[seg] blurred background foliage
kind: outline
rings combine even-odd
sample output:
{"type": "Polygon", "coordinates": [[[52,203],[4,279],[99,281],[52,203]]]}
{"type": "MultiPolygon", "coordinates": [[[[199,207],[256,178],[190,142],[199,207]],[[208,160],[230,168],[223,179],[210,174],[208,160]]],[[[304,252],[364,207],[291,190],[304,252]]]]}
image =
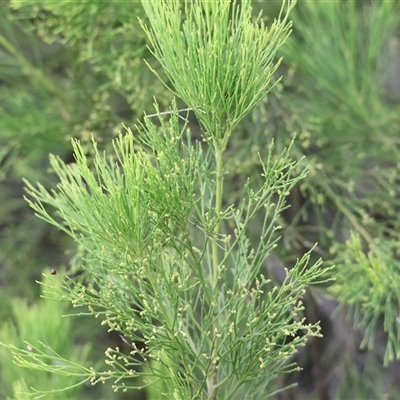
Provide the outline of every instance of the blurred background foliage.
{"type": "MultiPolygon", "coordinates": [[[[303,371],[277,382],[278,386],[298,382],[298,387],[278,395],[276,399],[365,399],[398,398],[400,381],[398,359],[400,355],[399,311],[400,305],[400,175],[400,3],[396,1],[300,1],[292,14],[294,32],[282,49],[283,62],[278,73],[284,77],[274,92],[247,117],[231,140],[227,154],[225,201],[240,201],[243,184],[249,175],[255,182],[261,171],[258,154],[264,157],[273,138],[278,155],[297,133],[292,156],[309,164],[309,175],[290,194],[290,206],[282,217],[283,239],[276,252],[265,261],[266,271],[279,283],[286,264],[301,256],[317,242],[316,257],[322,255],[327,264],[335,264],[335,283],[328,287],[311,287],[304,300],[310,323],[321,319],[324,339],[311,342],[297,357],[303,371]]],[[[85,145],[93,134],[102,148],[111,151],[111,141],[121,129],[121,122],[131,127],[144,113],[153,114],[155,97],[161,110],[168,109],[172,96],[148,69],[143,58],[162,75],[160,68],[147,48],[147,42],[137,18],[146,18],[139,2],[51,1],[1,1],[0,8],[0,302],[0,341],[19,345],[25,340],[40,339],[72,359],[81,346],[80,362],[101,362],[107,343],[123,346],[121,338],[108,334],[89,319],[74,321],[65,318],[59,321],[58,316],[69,312],[64,306],[39,300],[41,273],[68,266],[75,252],[68,238],[34,216],[23,199],[22,177],[50,186],[56,184],[48,173],[48,154],[53,153],[72,163],[70,138],[78,138],[85,145]]],[[[58,387],[49,377],[31,376],[31,371],[18,369],[12,365],[9,357],[0,353],[0,397],[18,399],[16,389],[38,384],[58,387]]],[[[72,393],[70,398],[124,399],[101,386],[91,391],[87,386],[72,393]]],[[[279,13],[280,3],[254,2],[255,13],[261,10],[267,23],[279,13]]],[[[194,118],[191,124],[194,138],[198,138],[198,127],[194,118]]],[[[259,228],[254,224],[255,238],[259,228]]]]}

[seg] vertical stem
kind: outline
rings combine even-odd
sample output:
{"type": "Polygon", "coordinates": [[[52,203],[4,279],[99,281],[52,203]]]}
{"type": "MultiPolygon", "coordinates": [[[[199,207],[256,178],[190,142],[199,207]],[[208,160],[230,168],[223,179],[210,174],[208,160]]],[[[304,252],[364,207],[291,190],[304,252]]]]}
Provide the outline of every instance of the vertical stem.
{"type": "MultiPolygon", "coordinates": [[[[222,156],[223,152],[221,149],[217,149],[215,154],[216,162],[216,193],[215,212],[218,219],[221,212],[222,202],[223,180],[223,167],[222,156]]],[[[215,240],[212,244],[213,273],[213,282],[215,288],[218,282],[219,268],[218,246],[215,240]]],[[[216,238],[218,237],[220,226],[219,222],[215,225],[214,233],[216,238]]]]}
{"type": "MultiPolygon", "coordinates": [[[[207,381],[209,400],[213,400],[216,399],[217,393],[218,356],[217,350],[218,352],[219,338],[218,340],[219,324],[217,319],[218,311],[218,299],[219,295],[218,284],[220,265],[218,251],[218,246],[217,241],[220,228],[220,223],[218,222],[215,227],[214,232],[215,237],[212,244],[213,278],[213,303],[215,318],[213,326],[213,332],[211,332],[212,342],[212,349],[210,370],[210,374],[207,381]]],[[[220,147],[216,146],[216,151],[215,155],[216,163],[216,191],[215,210],[217,219],[219,218],[221,211],[222,203],[223,181],[223,163],[222,159],[223,151],[220,147]]]]}

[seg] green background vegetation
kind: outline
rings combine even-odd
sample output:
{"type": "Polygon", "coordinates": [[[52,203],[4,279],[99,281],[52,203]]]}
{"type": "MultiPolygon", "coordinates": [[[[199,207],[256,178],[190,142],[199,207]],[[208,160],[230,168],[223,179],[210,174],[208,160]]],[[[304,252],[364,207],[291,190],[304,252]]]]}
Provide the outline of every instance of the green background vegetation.
{"type": "MultiPolygon", "coordinates": [[[[281,216],[282,240],[266,261],[264,272],[278,283],[282,281],[283,268],[304,255],[318,242],[312,254],[315,260],[322,256],[326,266],[334,265],[334,283],[310,287],[304,298],[305,313],[310,324],[321,320],[323,339],[313,339],[294,358],[304,369],[281,378],[277,387],[298,383],[296,387],[280,394],[276,399],[378,399],[399,397],[399,371],[397,359],[400,355],[399,309],[400,301],[400,75],[400,5],[397,1],[300,2],[290,15],[294,23],[292,35],[279,51],[284,58],[276,74],[284,79],[237,127],[226,151],[224,201],[241,200],[247,176],[257,181],[262,171],[260,160],[267,157],[272,138],[278,155],[296,137],[290,156],[309,169],[308,175],[292,189],[288,199],[290,206],[281,216]]],[[[49,172],[49,153],[55,154],[66,163],[74,162],[70,139],[78,138],[89,160],[95,155],[90,141],[92,133],[100,150],[113,151],[111,141],[123,130],[122,123],[132,126],[146,114],[154,114],[154,97],[161,111],[168,110],[172,95],[153,74],[143,59],[166,80],[163,70],[146,46],[150,43],[137,18],[147,19],[140,2],[77,2],[17,1],[0,3],[0,341],[25,348],[24,340],[41,341],[69,360],[89,366],[103,361],[106,347],[124,346],[118,334],[109,333],[91,317],[60,318],[70,312],[68,304],[39,299],[40,285],[34,283],[55,267],[60,275],[72,267],[79,271],[79,255],[71,239],[35,216],[23,198],[24,190],[23,177],[32,182],[38,181],[48,189],[55,187],[56,179],[49,172]]],[[[19,368],[12,363],[9,351],[0,347],[0,398],[19,399],[17,392],[31,386],[44,390],[74,385],[74,379],[19,368]]],[[[65,399],[86,399],[133,398],[112,392],[111,385],[98,385],[93,388],[88,385],[65,392],[65,399]]],[[[279,12],[280,5],[273,2],[254,2],[254,14],[262,9],[267,26],[279,12]]],[[[189,117],[193,140],[200,138],[199,124],[194,117],[189,117]]],[[[261,228],[262,221],[252,226],[255,238],[261,228]]],[[[185,103],[178,98],[178,107],[185,108],[185,103]]]]}

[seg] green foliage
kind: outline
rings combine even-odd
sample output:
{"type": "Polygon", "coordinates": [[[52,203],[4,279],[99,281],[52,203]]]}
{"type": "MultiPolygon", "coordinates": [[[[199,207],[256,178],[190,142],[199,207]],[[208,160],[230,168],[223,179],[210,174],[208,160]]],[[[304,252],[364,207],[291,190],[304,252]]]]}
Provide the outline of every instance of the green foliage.
{"type": "MultiPolygon", "coordinates": [[[[25,300],[15,299],[11,303],[13,320],[3,324],[0,330],[0,339],[4,347],[0,347],[1,397],[15,400],[24,399],[38,395],[31,391],[32,387],[40,391],[52,393],[46,398],[53,399],[59,399],[59,393],[55,394],[59,390],[69,386],[71,390],[64,395],[63,399],[76,399],[81,387],[76,385],[79,381],[77,377],[68,372],[66,365],[58,361],[61,356],[67,357],[73,363],[85,364],[90,345],[77,346],[70,340],[73,336],[72,320],[62,316],[70,308],[67,304],[44,299],[34,305],[30,305],[25,300]],[[27,355],[36,361],[34,369],[20,368],[22,359],[27,355]],[[58,375],[42,372],[56,370],[58,375]],[[45,352],[40,351],[40,347],[45,347],[45,352]]],[[[59,286],[60,281],[55,277],[46,276],[43,282],[46,285],[59,286]]]]}
{"type": "MultiPolygon", "coordinates": [[[[400,25],[398,2],[319,1],[294,3],[255,2],[251,13],[250,2],[167,2],[80,2],[16,1],[0,4],[0,257],[1,319],[10,317],[9,294],[22,293],[31,299],[36,289],[30,284],[44,265],[70,261],[59,251],[71,247],[70,236],[78,245],[70,267],[80,276],[65,277],[59,286],[46,285],[47,297],[72,301],[80,314],[97,316],[115,335],[106,352],[106,365],[87,369],[65,354],[52,354],[50,341],[36,346],[34,355],[21,343],[12,343],[22,365],[37,369],[48,356],[52,358],[46,369],[56,376],[58,362],[65,366],[64,370],[92,383],[110,381],[116,392],[146,386],[146,398],[189,398],[201,393],[204,398],[247,397],[301,398],[305,382],[310,381],[306,398],[367,398],[399,397],[393,388],[392,364],[400,356],[398,341],[399,179],[399,69],[400,41],[397,29],[400,25]],[[40,217],[52,225],[40,223],[23,204],[21,177],[42,185],[29,184],[30,202],[40,217]],[[306,289],[307,283],[324,282],[317,257],[322,254],[336,282],[306,289]],[[155,95],[156,111],[113,141],[123,122],[128,127],[149,110],[155,95]],[[298,335],[302,329],[310,336],[321,334],[315,322],[323,317],[323,340],[314,338],[295,356],[295,349],[306,344],[307,336],[298,335]],[[53,192],[55,178],[44,175],[47,153],[52,152],[51,167],[60,183],[53,192]],[[183,100],[186,116],[174,102],[167,112],[173,94],[183,100]],[[297,381],[301,386],[285,394],[272,395],[297,381]],[[329,321],[334,306],[332,295],[341,305],[329,321]],[[297,374],[295,361],[306,369],[297,374]],[[73,138],[74,157],[68,143],[73,138]]],[[[3,375],[9,393],[28,392],[31,385],[3,375]]],[[[46,382],[39,389],[45,391],[57,386],[46,382]]]]}
{"type": "Polygon", "coordinates": [[[9,282],[6,289],[12,296],[17,281],[18,290],[31,298],[35,290],[30,283],[41,272],[44,255],[51,253],[53,263],[64,262],[67,258],[60,253],[68,246],[64,236],[49,231],[49,227],[32,218],[31,212],[22,200],[21,178],[25,177],[34,181],[41,180],[46,187],[52,187],[54,182],[44,177],[47,166],[48,152],[56,154],[65,160],[72,156],[68,140],[76,136],[90,149],[90,139],[93,131],[102,147],[107,147],[119,129],[121,121],[130,123],[152,104],[152,96],[156,93],[160,104],[164,104],[172,98],[141,60],[145,55],[152,64],[146,46],[145,36],[136,17],[144,14],[140,3],[66,2],[29,1],[25,2],[1,2],[0,7],[0,180],[1,186],[0,193],[2,205],[0,209],[0,246],[1,282],[9,282]],[[126,15],[134,16],[127,21],[126,15]]]}
{"type": "MultiPolygon", "coordinates": [[[[274,247],[274,222],[283,208],[286,193],[301,177],[291,178],[291,171],[298,165],[289,163],[287,151],[277,162],[270,157],[264,168],[265,183],[256,193],[249,188],[245,205],[238,209],[231,205],[218,219],[204,220],[207,224],[225,221],[233,230],[234,238],[226,234],[215,235],[207,226],[200,226],[190,221],[203,221],[210,211],[208,195],[192,193],[197,174],[204,179],[205,170],[201,147],[193,148],[189,136],[182,138],[184,131],[179,129],[177,112],[172,111],[171,120],[166,124],[159,116],[162,135],[157,134],[156,126],[146,119],[142,140],[152,147],[150,153],[142,147],[135,149],[132,133],[120,137],[114,144],[116,155],[110,162],[96,151],[94,163],[95,173],[90,171],[81,146],[74,142],[77,165],[67,166],[60,159],[52,158],[52,166],[60,179],[57,192],[49,193],[41,186],[36,189],[28,183],[29,193],[36,201],[30,203],[39,216],[69,233],[87,252],[84,268],[93,284],[88,286],[67,280],[62,295],[50,288],[53,297],[67,299],[77,307],[85,306],[112,330],[120,332],[134,349],[127,355],[117,349],[108,349],[106,363],[112,367],[111,372],[92,374],[91,380],[113,379],[115,390],[139,386],[131,377],[149,374],[140,372],[139,366],[153,359],[164,366],[164,375],[158,373],[158,367],[151,368],[151,375],[166,381],[165,395],[181,398],[214,398],[207,391],[206,381],[213,362],[212,355],[216,351],[218,370],[218,390],[222,398],[240,398],[250,390],[254,394],[263,393],[277,374],[292,371],[295,365],[286,363],[298,346],[304,345],[310,335],[318,335],[317,325],[307,325],[301,315],[303,308],[301,300],[306,285],[320,281],[322,272],[318,263],[306,270],[309,254],[299,260],[291,270],[281,288],[273,287],[259,272],[265,257],[274,247]],[[260,243],[253,248],[247,237],[250,220],[265,213],[260,243]],[[217,286],[212,280],[213,274],[210,263],[213,243],[222,249],[217,286]],[[61,221],[50,216],[43,205],[50,204],[58,210],[61,221]],[[202,247],[197,248],[191,238],[200,236],[202,247]],[[199,214],[188,213],[196,202],[199,214]],[[139,343],[145,345],[145,351],[137,349],[139,343]],[[271,200],[277,195],[277,204],[271,200]]],[[[204,185],[204,192],[213,190],[213,183],[209,181],[204,185]]]]}
{"type": "MultiPolygon", "coordinates": [[[[186,123],[181,126],[179,111],[173,103],[169,121],[165,121],[157,107],[157,126],[147,117],[140,126],[136,144],[131,130],[113,142],[114,152],[108,155],[99,152],[93,139],[94,159],[91,170],[83,146],[77,141],[72,142],[76,163],[68,165],[58,157],[51,157],[52,168],[60,180],[56,190],[49,191],[42,185],[35,186],[26,181],[31,206],[39,217],[69,234],[79,244],[83,258],[82,266],[86,281],[66,279],[61,290],[48,285],[48,296],[71,301],[74,307],[85,307],[113,331],[119,332],[132,350],[128,353],[117,347],[105,351],[108,371],[87,370],[68,364],[74,372],[93,383],[112,380],[115,392],[162,382],[156,386],[160,395],[175,399],[204,398],[265,398],[272,395],[272,383],[278,374],[296,370],[293,355],[310,337],[319,335],[318,324],[308,324],[303,314],[302,298],[308,285],[323,282],[321,260],[309,266],[310,253],[306,254],[288,271],[281,287],[275,285],[260,271],[265,259],[276,246],[279,216],[286,207],[285,200],[291,190],[306,174],[289,157],[290,147],[275,158],[273,145],[266,159],[261,159],[262,183],[260,187],[251,179],[246,183],[244,200],[238,204],[223,202],[224,161],[223,154],[235,126],[264,96],[277,65],[273,61],[277,49],[286,38],[290,25],[286,22],[292,2],[268,31],[259,20],[250,23],[251,7],[247,2],[229,8],[227,3],[185,3],[183,29],[187,40],[181,41],[180,31],[179,2],[168,1],[161,3],[143,3],[150,18],[151,27],[146,30],[157,50],[157,55],[176,90],[195,112],[204,127],[203,138],[211,144],[205,150],[199,142],[193,141],[186,123]],[[263,221],[258,241],[251,241],[251,222],[257,218],[263,221]],[[175,65],[175,53],[182,56],[188,49],[191,55],[185,65],[175,65]],[[164,44],[164,21],[172,21],[166,30],[172,34],[164,44]],[[217,99],[205,95],[211,87],[217,88],[217,99]],[[53,217],[44,206],[53,206],[57,212],[53,217]],[[216,61],[207,66],[204,57],[210,57],[216,61]],[[202,101],[199,110],[194,99],[202,101]]],[[[21,363],[28,367],[36,367],[38,360],[23,351],[21,363]]]]}
{"type": "Polygon", "coordinates": [[[33,38],[22,33],[18,25],[11,21],[10,11],[2,4],[2,11],[0,33],[0,51],[5,62],[0,66],[0,78],[4,83],[0,95],[0,128],[1,132],[0,141],[0,180],[5,179],[8,175],[20,178],[23,174],[36,180],[38,176],[32,166],[39,167],[48,151],[60,153],[65,147],[64,135],[66,135],[67,129],[61,110],[64,105],[54,100],[53,95],[59,93],[58,89],[47,79],[42,71],[31,64],[23,50],[18,43],[18,37],[30,40],[34,52],[39,43],[33,38]],[[43,91],[43,85],[48,91],[43,91]]]}
{"type": "Polygon", "coordinates": [[[243,1],[241,5],[224,2],[217,8],[206,3],[185,1],[183,6],[178,2],[164,2],[160,4],[152,2],[143,2],[152,29],[144,26],[154,50],[153,54],[161,64],[173,87],[173,91],[191,107],[204,128],[204,136],[219,149],[226,149],[230,135],[238,123],[266,94],[271,87],[271,80],[279,64],[274,59],[277,51],[289,34],[291,25],[288,19],[288,12],[294,7],[294,2],[289,2],[286,11],[282,9],[280,17],[267,29],[260,17],[252,21],[251,1],[243,1]]]}
{"type": "Polygon", "coordinates": [[[292,63],[298,75],[294,75],[290,88],[294,90],[293,94],[289,93],[282,97],[286,108],[292,116],[288,123],[291,128],[298,128],[302,145],[300,151],[310,155],[311,167],[308,179],[303,183],[304,189],[311,192],[311,199],[320,204],[327,198],[334,202],[339,212],[343,213],[362,237],[368,241],[368,234],[363,231],[362,224],[384,233],[381,228],[365,215],[392,212],[398,207],[394,185],[398,172],[399,150],[396,139],[398,131],[398,105],[389,104],[384,97],[385,63],[388,56],[388,43],[393,37],[394,32],[400,21],[398,14],[398,4],[394,2],[374,2],[369,5],[361,6],[354,2],[339,2],[323,5],[319,1],[300,4],[293,16],[297,29],[283,50],[288,63],[292,63]],[[390,161],[390,165],[383,166],[381,161],[390,161]]]}
{"type": "Polygon", "coordinates": [[[12,7],[20,11],[19,18],[29,18],[33,19],[32,29],[47,43],[60,43],[72,52],[77,58],[77,63],[90,65],[93,73],[104,77],[100,87],[96,89],[101,93],[116,92],[124,99],[132,110],[139,116],[151,105],[151,95],[156,95],[159,102],[164,105],[171,97],[162,87],[159,81],[152,78],[151,73],[143,64],[143,57],[148,58],[148,63],[155,64],[150,58],[146,47],[147,41],[144,33],[139,24],[138,17],[144,18],[145,14],[140,2],[124,2],[120,3],[91,1],[53,2],[32,0],[26,2],[12,1],[12,7]]]}
{"type": "Polygon", "coordinates": [[[380,317],[384,318],[384,329],[388,335],[384,365],[400,357],[398,346],[398,323],[395,316],[398,309],[397,284],[399,245],[398,241],[400,200],[398,185],[400,162],[400,150],[398,141],[399,117],[399,105],[387,100],[387,66],[395,31],[400,24],[399,3],[379,1],[361,5],[356,2],[336,2],[327,4],[317,1],[301,3],[293,15],[295,33],[283,49],[284,57],[296,70],[291,87],[295,90],[282,96],[282,102],[293,116],[288,122],[289,128],[298,127],[302,144],[297,151],[301,154],[309,154],[310,172],[299,188],[307,199],[297,219],[318,226],[319,240],[334,256],[333,263],[338,265],[337,278],[333,291],[343,306],[348,305],[356,326],[366,329],[364,343],[372,348],[380,317]],[[350,236],[345,245],[339,244],[350,236]]]}
{"type": "MultiPolygon", "coordinates": [[[[61,228],[72,236],[77,242],[86,246],[87,241],[99,245],[110,245],[119,257],[123,257],[128,247],[139,257],[143,255],[152,244],[162,248],[163,242],[171,236],[176,228],[182,228],[187,221],[189,211],[193,204],[193,189],[194,171],[201,149],[189,148],[186,159],[182,158],[182,134],[179,130],[178,117],[174,116],[169,125],[163,124],[162,135],[150,121],[146,121],[149,133],[148,140],[152,140],[152,156],[140,147],[135,148],[132,133],[128,134],[124,140],[121,135],[114,143],[115,156],[107,164],[104,156],[99,155],[95,142],[94,173],[90,170],[83,148],[77,141],[73,142],[76,164],[66,166],[59,157],[51,157],[52,167],[62,180],[58,187],[63,194],[56,200],[43,186],[39,185],[39,191],[35,191],[42,201],[56,207],[63,218],[68,220],[61,228]],[[73,234],[77,230],[85,236],[73,234]]],[[[43,207],[35,208],[40,216],[59,227],[56,221],[45,214],[43,207]]],[[[35,190],[28,182],[29,190],[35,190]]],[[[95,252],[101,251],[99,246],[95,252]]]]}
{"type": "Polygon", "coordinates": [[[383,114],[385,106],[381,95],[385,78],[384,69],[388,47],[383,45],[398,27],[398,3],[378,1],[362,7],[356,2],[342,1],[321,5],[321,1],[301,3],[296,10],[294,21],[297,30],[283,50],[294,63],[294,67],[304,73],[300,78],[308,83],[312,83],[320,95],[318,104],[315,100],[313,106],[318,108],[322,120],[329,118],[329,122],[337,132],[347,136],[348,127],[355,132],[363,132],[369,126],[368,134],[379,132],[381,126],[394,118],[394,112],[383,114]],[[304,45],[308,46],[308,52],[301,51],[304,45]],[[338,110],[342,110],[342,116],[335,115],[338,110]],[[331,103],[328,108],[326,103],[331,103]]]}
{"type": "Polygon", "coordinates": [[[1,150],[0,161],[2,165],[0,179],[5,179],[6,175],[17,177],[25,176],[36,180],[40,175],[37,170],[32,170],[33,165],[37,166],[41,164],[45,155],[51,151],[61,154],[65,151],[65,140],[66,130],[65,121],[60,117],[58,105],[48,96],[43,96],[31,89],[30,93],[22,91],[18,88],[3,88],[0,94],[0,110],[1,150]],[[20,136],[15,136],[18,131],[20,136]]]}
{"type": "Polygon", "coordinates": [[[399,295],[400,291],[399,267],[396,259],[398,243],[394,242],[374,240],[367,254],[363,250],[360,236],[354,236],[346,242],[347,251],[343,253],[345,257],[338,266],[338,276],[332,291],[341,303],[349,306],[349,313],[354,316],[356,326],[367,327],[362,347],[373,348],[376,334],[382,315],[384,319],[383,326],[388,335],[388,341],[383,362],[387,366],[389,362],[400,357],[399,322],[398,312],[400,303],[399,295]]]}

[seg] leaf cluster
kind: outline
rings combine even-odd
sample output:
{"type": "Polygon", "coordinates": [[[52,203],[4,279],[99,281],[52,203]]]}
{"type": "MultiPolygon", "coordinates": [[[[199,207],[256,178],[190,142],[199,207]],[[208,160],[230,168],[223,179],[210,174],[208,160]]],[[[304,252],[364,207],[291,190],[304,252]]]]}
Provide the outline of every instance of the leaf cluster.
{"type": "Polygon", "coordinates": [[[295,2],[288,2],[286,10],[282,12],[269,28],[265,26],[260,16],[253,21],[251,2],[246,0],[240,4],[223,1],[219,7],[214,7],[205,2],[175,2],[157,4],[150,2],[143,2],[143,6],[147,13],[151,29],[142,23],[153,49],[152,53],[162,66],[173,87],[172,91],[193,109],[204,130],[205,137],[217,148],[225,149],[231,133],[236,126],[265,95],[273,86],[271,82],[279,64],[274,61],[277,51],[289,34],[291,25],[288,19],[288,14],[295,2]]]}

